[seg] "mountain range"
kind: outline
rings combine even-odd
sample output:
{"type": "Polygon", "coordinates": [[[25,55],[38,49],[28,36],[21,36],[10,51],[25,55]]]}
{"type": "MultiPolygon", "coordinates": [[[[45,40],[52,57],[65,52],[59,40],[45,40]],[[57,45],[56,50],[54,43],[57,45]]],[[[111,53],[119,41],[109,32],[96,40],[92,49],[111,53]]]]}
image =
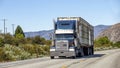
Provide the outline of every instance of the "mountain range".
{"type": "Polygon", "coordinates": [[[115,42],[119,42],[120,40],[120,23],[119,23],[112,25],[112,26],[107,29],[106,29],[99,34],[98,37],[99,38],[100,37],[107,36],[108,37],[110,41],[115,42]]]}
{"type": "Polygon", "coordinates": [[[50,36],[53,32],[53,30],[41,30],[43,31],[38,31],[28,32],[24,32],[26,38],[27,37],[32,37],[39,36],[44,38],[48,40],[50,39],[50,36]]]}
{"type": "Polygon", "coordinates": [[[96,25],[98,26],[94,26],[94,38],[95,38],[103,31],[110,27],[110,25],[96,25]]]}
{"type": "MultiPolygon", "coordinates": [[[[38,31],[28,32],[24,32],[26,38],[27,37],[32,37],[39,36],[44,38],[48,40],[49,40],[51,35],[53,32],[53,30],[41,30],[43,31],[38,31]]],[[[96,25],[98,26],[94,26],[94,37],[96,38],[101,32],[110,27],[109,25],[96,25]]]]}

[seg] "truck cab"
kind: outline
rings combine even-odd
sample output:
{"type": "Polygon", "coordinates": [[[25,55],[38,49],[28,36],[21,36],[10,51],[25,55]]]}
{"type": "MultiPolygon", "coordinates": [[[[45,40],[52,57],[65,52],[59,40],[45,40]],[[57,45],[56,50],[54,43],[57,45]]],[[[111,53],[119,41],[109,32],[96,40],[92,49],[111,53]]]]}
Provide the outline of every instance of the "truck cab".
{"type": "Polygon", "coordinates": [[[67,17],[58,17],[56,23],[54,20],[54,30],[52,42],[53,43],[50,49],[50,56],[52,60],[55,56],[61,57],[62,56],[68,57],[70,56],[74,58],[80,53],[83,54],[81,50],[82,50],[80,46],[79,36],[78,36],[80,33],[78,30],[79,25],[78,27],[78,20],[79,22],[78,18],[73,18],[69,17],[71,18],[67,17]]]}

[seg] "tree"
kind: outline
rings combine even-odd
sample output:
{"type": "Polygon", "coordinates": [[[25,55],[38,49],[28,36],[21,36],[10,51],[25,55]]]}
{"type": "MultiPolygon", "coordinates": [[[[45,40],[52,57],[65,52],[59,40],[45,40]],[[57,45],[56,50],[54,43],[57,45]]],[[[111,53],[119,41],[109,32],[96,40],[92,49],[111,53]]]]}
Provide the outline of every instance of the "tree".
{"type": "Polygon", "coordinates": [[[107,44],[110,43],[110,39],[109,41],[108,37],[104,36],[106,37],[102,37],[98,39],[98,42],[102,44],[101,45],[107,44]]]}
{"type": "Polygon", "coordinates": [[[25,37],[24,33],[21,27],[18,25],[15,31],[15,37],[19,39],[20,39],[25,37]]]}
{"type": "Polygon", "coordinates": [[[106,37],[101,37],[95,40],[94,43],[95,47],[99,47],[103,46],[103,47],[107,46],[111,46],[112,44],[112,42],[107,38],[109,37],[104,36],[106,37]]]}
{"type": "Polygon", "coordinates": [[[45,39],[40,37],[41,36],[35,36],[32,41],[33,44],[38,44],[45,45],[46,41],[45,39]]]}

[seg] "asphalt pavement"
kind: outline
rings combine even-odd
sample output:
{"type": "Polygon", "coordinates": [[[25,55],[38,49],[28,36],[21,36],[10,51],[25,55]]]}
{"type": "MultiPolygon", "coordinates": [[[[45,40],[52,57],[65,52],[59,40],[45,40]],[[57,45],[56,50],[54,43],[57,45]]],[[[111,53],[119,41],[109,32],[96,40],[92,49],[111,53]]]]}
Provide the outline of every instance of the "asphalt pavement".
{"type": "Polygon", "coordinates": [[[93,55],[81,57],[77,57],[76,59],[68,58],[58,58],[56,57],[55,59],[51,59],[48,57],[39,58],[35,59],[32,59],[20,61],[10,62],[4,63],[0,63],[0,68],[120,68],[120,49],[114,49],[112,50],[98,51],[93,55]]]}

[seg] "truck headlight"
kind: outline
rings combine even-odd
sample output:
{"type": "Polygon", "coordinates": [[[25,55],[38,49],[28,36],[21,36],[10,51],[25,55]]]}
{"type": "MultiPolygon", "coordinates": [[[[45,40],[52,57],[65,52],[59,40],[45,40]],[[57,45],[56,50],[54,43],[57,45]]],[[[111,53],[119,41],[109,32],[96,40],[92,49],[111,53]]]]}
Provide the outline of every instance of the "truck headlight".
{"type": "Polygon", "coordinates": [[[50,51],[55,51],[55,49],[50,49],[50,51]]]}
{"type": "Polygon", "coordinates": [[[75,51],[74,48],[70,48],[69,51],[75,51]]]}

